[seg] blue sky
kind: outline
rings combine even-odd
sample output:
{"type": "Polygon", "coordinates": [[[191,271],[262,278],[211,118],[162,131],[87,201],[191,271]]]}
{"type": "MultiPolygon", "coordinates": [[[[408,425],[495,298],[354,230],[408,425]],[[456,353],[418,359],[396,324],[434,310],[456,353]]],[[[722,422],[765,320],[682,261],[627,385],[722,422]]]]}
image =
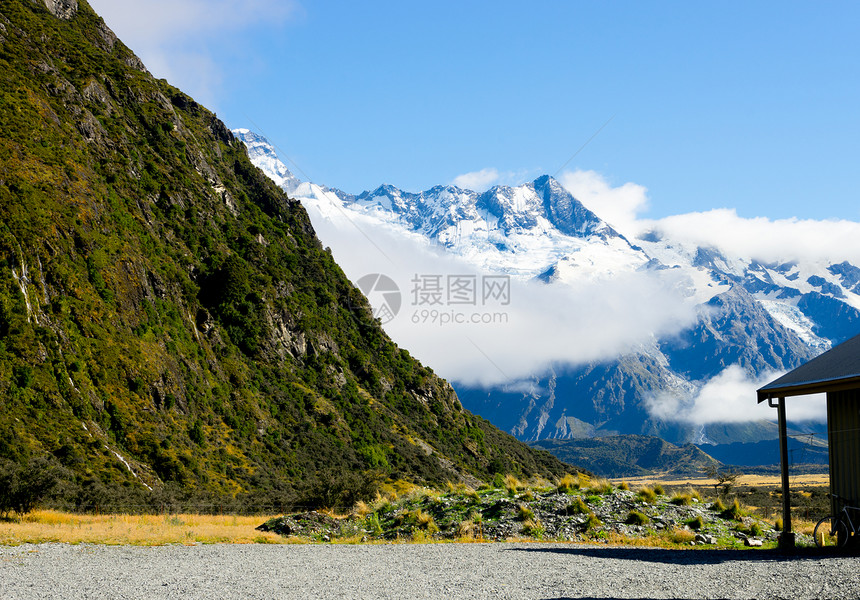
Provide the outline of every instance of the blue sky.
{"type": "Polygon", "coordinates": [[[594,171],[615,187],[632,182],[647,189],[648,208],[638,207],[642,217],[653,218],[725,207],[736,209],[740,217],[860,220],[857,180],[860,140],[860,4],[845,2],[530,2],[349,3],[271,0],[91,0],[91,4],[151,69],[216,111],[229,127],[247,127],[264,134],[297,166],[298,176],[355,193],[389,182],[412,192],[455,181],[518,184],[546,173],[562,176],[563,171],[594,171]]]}

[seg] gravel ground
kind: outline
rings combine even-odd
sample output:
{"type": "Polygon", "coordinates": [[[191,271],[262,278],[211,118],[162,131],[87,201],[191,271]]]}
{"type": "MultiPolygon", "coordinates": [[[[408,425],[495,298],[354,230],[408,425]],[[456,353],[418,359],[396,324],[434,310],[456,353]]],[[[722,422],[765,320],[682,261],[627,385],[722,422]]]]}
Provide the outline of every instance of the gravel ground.
{"type": "Polygon", "coordinates": [[[857,598],[860,592],[857,557],[825,556],[809,551],[788,557],[771,551],[698,550],[680,551],[583,545],[498,543],[492,544],[302,545],[214,545],[145,547],[46,544],[0,547],[0,596],[3,600],[126,598],[168,599],[419,598],[471,599],[652,598],[857,598]]]}

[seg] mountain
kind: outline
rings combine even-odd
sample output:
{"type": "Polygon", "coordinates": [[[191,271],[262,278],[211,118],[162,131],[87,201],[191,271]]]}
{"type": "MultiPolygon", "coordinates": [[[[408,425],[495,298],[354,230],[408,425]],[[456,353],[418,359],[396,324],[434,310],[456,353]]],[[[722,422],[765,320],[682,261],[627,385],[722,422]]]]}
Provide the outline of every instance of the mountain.
{"type": "MultiPolygon", "coordinates": [[[[544,282],[547,290],[575,290],[589,283],[616,279],[627,275],[669,282],[695,312],[693,323],[667,335],[655,331],[650,339],[632,346],[610,358],[587,362],[548,364],[529,378],[486,387],[453,382],[463,405],[523,440],[566,439],[623,434],[654,435],[677,444],[713,442],[709,431],[718,432],[724,443],[761,441],[776,438],[771,428],[753,419],[741,428],[691,415],[699,395],[723,380],[744,378],[750,391],[759,379],[794,368],[832,346],[860,332],[860,268],[848,262],[813,262],[796,257],[770,265],[749,257],[726,255],[718,249],[671,239],[659,227],[630,240],[587,208],[552,177],[544,176],[516,187],[496,186],[483,193],[442,185],[417,193],[406,192],[388,184],[356,196],[336,190],[298,196],[315,219],[338,213],[363,223],[376,223],[400,234],[403,244],[428,243],[486,273],[502,274],[518,280],[544,282]],[[735,431],[737,439],[726,437],[725,431],[735,431]]],[[[250,158],[266,170],[253,150],[250,158]]]]}
{"type": "Polygon", "coordinates": [[[0,303],[0,467],[45,459],[64,468],[63,502],[79,506],[152,505],[174,496],[197,498],[204,505],[268,506],[315,500],[326,489],[377,476],[433,483],[482,480],[499,471],[552,476],[570,468],[544,452],[537,452],[463,409],[452,387],[386,337],[365,300],[318,241],[305,209],[250,163],[246,149],[214,114],[163,80],[156,80],[83,0],[8,0],[0,4],[0,303]]]}
{"type": "Polygon", "coordinates": [[[547,439],[532,443],[536,447],[548,450],[565,461],[572,461],[576,464],[588,464],[595,474],[611,478],[646,476],[654,474],[665,476],[692,477],[700,476],[708,467],[720,465],[719,463],[695,445],[689,444],[679,447],[652,436],[625,435],[570,440],[547,439]]]}

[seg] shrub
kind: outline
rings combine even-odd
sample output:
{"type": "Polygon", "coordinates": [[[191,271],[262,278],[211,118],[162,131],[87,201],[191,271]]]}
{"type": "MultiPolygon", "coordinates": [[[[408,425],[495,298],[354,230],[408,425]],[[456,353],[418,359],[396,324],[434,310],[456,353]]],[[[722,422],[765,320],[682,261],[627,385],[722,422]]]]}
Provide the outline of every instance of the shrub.
{"type": "Polygon", "coordinates": [[[661,484],[657,484],[652,487],[656,495],[664,495],[665,493],[664,489],[661,484]]]}
{"type": "Polygon", "coordinates": [[[701,515],[697,515],[696,517],[688,520],[684,523],[692,530],[697,531],[701,529],[704,525],[704,521],[701,515]]]}
{"type": "Polygon", "coordinates": [[[628,514],[625,520],[625,523],[633,525],[644,525],[650,522],[650,519],[643,513],[639,511],[631,510],[628,514]]]}
{"type": "Polygon", "coordinates": [[[753,537],[763,537],[763,530],[758,522],[753,522],[749,528],[749,534],[753,537]]]}
{"type": "Polygon", "coordinates": [[[14,512],[20,516],[31,512],[59,483],[62,473],[60,469],[52,465],[46,459],[34,459],[23,465],[10,462],[0,463],[0,516],[8,517],[9,513],[14,512]]]}
{"type": "Polygon", "coordinates": [[[783,522],[782,518],[777,518],[774,523],[774,530],[778,531],[782,531],[783,529],[783,522]]]}

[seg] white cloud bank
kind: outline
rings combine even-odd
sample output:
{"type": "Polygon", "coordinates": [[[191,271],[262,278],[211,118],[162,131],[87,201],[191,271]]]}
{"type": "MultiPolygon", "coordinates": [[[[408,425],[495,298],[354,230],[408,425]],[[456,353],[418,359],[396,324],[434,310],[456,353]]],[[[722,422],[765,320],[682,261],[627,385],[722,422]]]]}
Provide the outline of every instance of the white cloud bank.
{"type": "Polygon", "coordinates": [[[499,172],[494,168],[485,168],[481,170],[467,173],[458,176],[453,179],[452,183],[456,186],[464,189],[482,192],[488,189],[498,182],[500,178],[499,172]]]}
{"type": "MultiPolygon", "coordinates": [[[[757,378],[751,378],[740,366],[732,365],[702,385],[692,397],[681,397],[670,392],[658,393],[645,401],[652,417],[665,421],[685,423],[695,425],[705,425],[715,423],[739,423],[760,420],[774,420],[777,412],[765,402],[758,404],[754,402],[757,390],[782,374],[777,372],[766,373],[757,378]]],[[[826,422],[826,397],[822,394],[788,398],[786,407],[787,419],[797,422],[806,421],[826,422]]]]}
{"type": "Polygon", "coordinates": [[[633,183],[626,183],[619,187],[612,188],[604,177],[593,171],[584,171],[563,172],[558,181],[585,206],[624,235],[635,235],[641,228],[637,222],[639,214],[648,208],[649,202],[646,187],[633,183]]]}
{"type": "Polygon", "coordinates": [[[481,272],[477,267],[432,248],[423,237],[414,234],[411,243],[404,240],[402,230],[395,230],[351,212],[347,214],[326,206],[326,217],[306,202],[319,237],[331,247],[333,256],[353,282],[370,273],[382,273],[392,278],[401,290],[402,304],[399,314],[384,327],[394,340],[442,376],[466,384],[486,386],[508,384],[542,371],[554,363],[576,364],[609,359],[654,341],[653,334],[672,334],[693,323],[695,316],[693,305],[677,291],[672,272],[665,272],[665,280],[646,273],[628,273],[594,282],[578,284],[576,288],[510,279],[509,302],[481,296],[483,277],[498,274],[481,272]],[[474,281],[476,288],[474,303],[461,304],[449,300],[450,276],[474,281]],[[437,304],[426,304],[413,292],[426,289],[426,278],[438,277],[442,293],[437,304]]]}
{"type": "Polygon", "coordinates": [[[843,261],[860,262],[860,223],[846,220],[779,219],[774,221],[765,217],[748,218],[740,217],[735,209],[724,208],[676,215],[658,219],[641,218],[641,214],[649,207],[647,188],[632,182],[613,188],[603,176],[593,171],[564,172],[559,178],[562,185],[587,207],[630,239],[635,239],[650,231],[654,231],[675,242],[719,249],[724,255],[748,258],[766,262],[778,262],[796,260],[839,262],[843,261]]]}

